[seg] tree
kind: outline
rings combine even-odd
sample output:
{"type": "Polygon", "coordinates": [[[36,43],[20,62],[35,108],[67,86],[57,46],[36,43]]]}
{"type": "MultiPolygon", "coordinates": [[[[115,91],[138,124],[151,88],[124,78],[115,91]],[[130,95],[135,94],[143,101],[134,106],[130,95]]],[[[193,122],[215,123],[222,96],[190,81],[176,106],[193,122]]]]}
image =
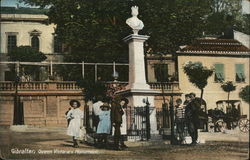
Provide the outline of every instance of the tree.
{"type": "Polygon", "coordinates": [[[237,28],[238,30],[246,34],[250,35],[250,14],[247,14],[242,16],[243,21],[242,22],[241,27],[237,28]]]}
{"type": "Polygon", "coordinates": [[[228,107],[229,105],[229,100],[230,92],[234,91],[235,89],[236,91],[236,86],[234,85],[232,81],[228,81],[224,83],[221,85],[221,87],[223,90],[224,91],[228,93],[228,98],[227,96],[228,103],[228,107]]]}
{"type": "Polygon", "coordinates": [[[250,104],[250,85],[248,85],[242,88],[241,89],[240,94],[239,92],[239,97],[244,101],[249,104],[250,104]]]}
{"type": "Polygon", "coordinates": [[[210,1],[194,0],[187,1],[183,0],[168,0],[164,1],[160,0],[153,1],[149,0],[136,0],[132,1],[128,0],[121,1],[113,0],[94,0],[96,1],[82,0],[22,0],[25,2],[33,5],[37,5],[42,7],[49,6],[49,10],[48,15],[50,23],[55,23],[57,26],[56,32],[69,49],[64,61],[87,62],[110,62],[114,61],[123,62],[128,62],[128,50],[127,45],[121,40],[132,32],[125,22],[131,15],[131,5],[139,5],[139,18],[145,23],[145,28],[139,33],[151,36],[147,43],[147,49],[151,48],[152,52],[172,53],[176,51],[180,45],[185,45],[191,43],[191,41],[200,36],[204,21],[203,16],[209,13],[210,1]]]}
{"type": "Polygon", "coordinates": [[[229,30],[236,29],[242,31],[244,27],[243,26],[244,20],[242,15],[241,12],[242,7],[241,6],[241,1],[237,0],[212,0],[211,3],[211,12],[206,16],[205,23],[205,30],[206,34],[218,35],[218,36],[222,35],[222,32],[226,32],[224,31],[231,29],[229,30]]]}
{"type": "MultiPolygon", "coordinates": [[[[19,46],[14,49],[9,53],[8,54],[10,61],[30,62],[40,62],[46,60],[47,57],[41,52],[39,52],[35,49],[30,46],[19,46]]],[[[39,66],[27,65],[23,67],[25,74],[31,75],[35,75],[37,76],[34,76],[38,78],[39,70],[39,66]]],[[[15,70],[14,67],[11,67],[12,72],[13,71],[15,70]]]]}
{"type": "Polygon", "coordinates": [[[107,89],[104,83],[103,83],[99,81],[96,82],[94,81],[84,79],[84,80],[82,79],[78,81],[77,81],[79,86],[85,89],[83,91],[85,95],[85,100],[88,101],[94,100],[99,96],[105,97],[104,96],[106,95],[107,89]]]}
{"type": "Polygon", "coordinates": [[[207,84],[207,79],[213,74],[214,70],[212,69],[208,69],[208,68],[203,66],[202,63],[198,62],[192,62],[190,61],[186,63],[183,68],[184,72],[188,77],[189,81],[193,84],[198,88],[201,90],[201,95],[200,97],[201,101],[202,101],[204,89],[207,84]]]}

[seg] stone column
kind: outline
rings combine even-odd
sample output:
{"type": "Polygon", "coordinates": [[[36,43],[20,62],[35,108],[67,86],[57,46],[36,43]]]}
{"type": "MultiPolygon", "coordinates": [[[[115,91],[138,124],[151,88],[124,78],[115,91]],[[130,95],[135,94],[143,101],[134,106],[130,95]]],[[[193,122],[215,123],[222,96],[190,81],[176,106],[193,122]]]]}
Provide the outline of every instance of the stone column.
{"type": "Polygon", "coordinates": [[[142,35],[138,35],[132,34],[122,39],[129,44],[129,84],[127,87],[127,89],[148,89],[150,88],[148,84],[146,82],[145,71],[144,52],[144,44],[143,44],[149,37],[150,36],[142,35]]]}
{"type": "Polygon", "coordinates": [[[150,112],[150,116],[151,134],[156,134],[158,133],[157,129],[156,116],[156,111],[155,107],[152,111],[152,109],[154,106],[154,95],[158,91],[155,91],[151,90],[149,85],[147,84],[146,79],[145,65],[144,54],[144,43],[149,37],[150,36],[143,35],[131,34],[123,39],[124,41],[128,43],[129,49],[129,83],[126,87],[126,91],[120,92],[129,99],[129,106],[135,107],[139,107],[144,106],[147,104],[143,103],[143,99],[149,98],[148,99],[151,108],[150,112]]]}

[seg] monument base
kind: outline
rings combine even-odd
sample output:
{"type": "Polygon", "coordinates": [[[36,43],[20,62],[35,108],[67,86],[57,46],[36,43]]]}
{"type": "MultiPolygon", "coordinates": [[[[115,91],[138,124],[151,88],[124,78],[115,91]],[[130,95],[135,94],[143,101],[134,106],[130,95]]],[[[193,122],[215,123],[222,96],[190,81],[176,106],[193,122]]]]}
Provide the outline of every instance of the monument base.
{"type": "Polygon", "coordinates": [[[156,109],[154,105],[154,95],[161,93],[158,91],[154,91],[150,89],[130,89],[128,90],[122,91],[118,93],[116,93],[125,97],[128,98],[129,102],[128,106],[135,107],[139,107],[146,106],[146,99],[147,99],[150,105],[150,133],[153,134],[159,134],[159,132],[157,129],[156,111],[156,109]]]}

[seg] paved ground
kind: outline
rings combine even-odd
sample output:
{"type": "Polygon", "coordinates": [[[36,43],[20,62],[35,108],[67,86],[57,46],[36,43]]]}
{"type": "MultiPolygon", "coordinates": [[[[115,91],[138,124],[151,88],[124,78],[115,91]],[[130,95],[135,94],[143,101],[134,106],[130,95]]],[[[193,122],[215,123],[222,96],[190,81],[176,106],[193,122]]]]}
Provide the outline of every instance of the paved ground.
{"type": "Polygon", "coordinates": [[[59,159],[57,160],[66,159],[84,159],[88,160],[107,159],[126,160],[153,159],[158,160],[162,159],[177,160],[245,160],[249,159],[248,155],[249,151],[249,141],[248,134],[235,130],[225,134],[223,133],[200,133],[199,136],[205,139],[206,143],[194,146],[184,145],[170,145],[168,141],[133,142],[126,142],[129,147],[127,150],[120,151],[116,151],[104,149],[98,149],[93,146],[81,144],[79,149],[72,148],[71,138],[65,135],[65,130],[60,128],[41,128],[15,129],[15,131],[1,128],[0,131],[0,148],[2,156],[7,159],[59,159]]]}

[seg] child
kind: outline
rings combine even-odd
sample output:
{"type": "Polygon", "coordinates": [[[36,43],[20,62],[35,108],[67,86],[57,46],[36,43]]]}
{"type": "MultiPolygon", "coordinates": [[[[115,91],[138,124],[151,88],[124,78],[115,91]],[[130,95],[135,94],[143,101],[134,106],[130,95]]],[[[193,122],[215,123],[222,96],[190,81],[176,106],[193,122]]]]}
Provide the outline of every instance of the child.
{"type": "Polygon", "coordinates": [[[177,132],[180,144],[184,139],[184,130],[185,114],[184,116],[185,112],[185,109],[183,105],[182,106],[182,101],[180,98],[176,100],[177,105],[174,107],[176,107],[175,110],[175,121],[177,129],[177,132]]]}
{"type": "Polygon", "coordinates": [[[83,111],[79,109],[80,105],[80,102],[76,100],[71,100],[70,103],[73,109],[72,109],[68,112],[66,117],[69,121],[70,118],[70,122],[67,131],[67,135],[72,136],[73,136],[73,147],[78,148],[79,146],[79,140],[82,135],[81,134],[81,130],[83,127],[83,111]]]}
{"type": "MultiPolygon", "coordinates": [[[[72,109],[71,105],[70,108],[65,112],[65,116],[67,116],[68,112],[72,109]]],[[[68,127],[71,119],[67,119],[67,127],[68,127]]]]}
{"type": "Polygon", "coordinates": [[[105,144],[104,145],[106,148],[107,146],[107,137],[109,133],[110,135],[111,129],[111,122],[110,111],[110,107],[108,103],[104,102],[104,104],[100,107],[101,111],[99,113],[99,123],[97,129],[97,134],[99,134],[99,143],[105,144]]]}

